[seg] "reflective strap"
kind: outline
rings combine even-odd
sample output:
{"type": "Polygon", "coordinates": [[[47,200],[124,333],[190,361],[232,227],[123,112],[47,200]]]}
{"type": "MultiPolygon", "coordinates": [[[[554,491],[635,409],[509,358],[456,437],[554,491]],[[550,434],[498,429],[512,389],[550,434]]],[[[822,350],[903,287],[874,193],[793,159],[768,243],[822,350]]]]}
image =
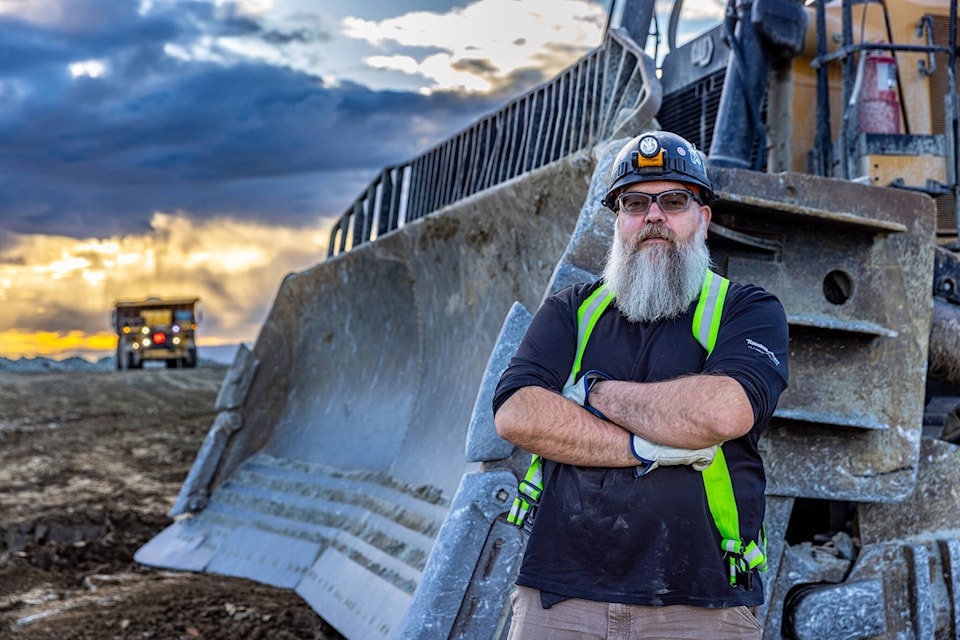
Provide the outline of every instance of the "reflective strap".
{"type": "Polygon", "coordinates": [[[765,554],[756,542],[750,542],[747,546],[743,556],[747,563],[747,568],[752,569],[757,568],[761,571],[766,571],[766,561],[765,554]]]}
{"type": "MultiPolygon", "coordinates": [[[[564,388],[574,384],[579,373],[583,354],[590,336],[599,318],[615,297],[604,282],[581,304],[577,312],[577,351],[572,369],[564,388]]],[[[533,453],[530,465],[524,479],[519,484],[518,489],[519,495],[515,499],[507,521],[519,527],[524,527],[529,517],[533,515],[543,490],[542,459],[533,453]],[[527,498],[534,503],[532,507],[527,498]]]]}
{"type": "MultiPolygon", "coordinates": [[[[712,464],[702,472],[708,505],[717,528],[723,538],[722,547],[727,553],[740,554],[741,548],[739,529],[739,518],[731,481],[722,446],[717,451],[712,464]]],[[[694,336],[707,352],[708,356],[715,346],[722,309],[729,281],[708,270],[701,291],[694,317],[692,328],[694,336]]]]}
{"type": "MultiPolygon", "coordinates": [[[[760,555],[760,561],[756,564],[756,568],[760,571],[764,572],[768,569],[766,560],[767,542],[765,531],[765,524],[761,523],[759,534],[759,542],[755,543],[757,551],[760,555]]],[[[750,552],[750,547],[748,544],[748,555],[750,552]]],[[[751,559],[751,566],[753,561],[751,559]]]]}
{"type": "Polygon", "coordinates": [[[564,388],[575,384],[581,368],[583,355],[590,336],[599,318],[615,297],[605,282],[583,302],[578,309],[577,316],[577,351],[572,369],[564,388]]]}
{"type": "MultiPolygon", "coordinates": [[[[721,547],[730,559],[730,586],[736,586],[738,573],[744,573],[756,568],[761,571],[767,570],[764,549],[753,540],[744,546],[739,527],[739,515],[728,467],[722,445],[718,450],[712,464],[702,472],[707,501],[716,527],[722,538],[721,547]]],[[[706,274],[692,323],[693,335],[710,356],[716,344],[725,298],[729,285],[728,280],[708,270],[706,274]]],[[[765,545],[761,528],[761,538],[765,545]]]]}
{"type": "Polygon", "coordinates": [[[721,546],[725,552],[733,554],[740,554],[742,549],[742,544],[739,540],[729,539],[724,538],[721,543],[721,546]]]}
{"type": "MultiPolygon", "coordinates": [[[[717,451],[712,464],[702,471],[707,502],[715,524],[722,538],[721,547],[729,558],[730,568],[729,578],[731,586],[736,586],[738,573],[745,573],[754,569],[766,571],[766,559],[764,551],[754,540],[745,545],[741,538],[739,526],[739,516],[730,476],[722,446],[717,451]]],[[[761,528],[761,540],[763,535],[761,528]]]]}
{"type": "Polygon", "coordinates": [[[729,564],[729,582],[732,587],[736,587],[739,574],[744,574],[754,569],[761,571],[767,571],[766,559],[758,544],[752,541],[743,549],[742,542],[724,539],[721,546],[727,553],[729,564]]]}
{"type": "Polygon", "coordinates": [[[740,554],[743,549],[739,529],[739,517],[730,476],[722,446],[718,448],[712,464],[702,471],[703,480],[709,509],[713,517],[714,522],[723,539],[722,546],[725,551],[732,554],[740,554]]]}
{"type": "Polygon", "coordinates": [[[526,500],[519,496],[517,496],[514,501],[510,511],[507,517],[508,522],[519,527],[523,526],[530,510],[530,505],[526,500]]]}
{"type": "Polygon", "coordinates": [[[694,316],[692,326],[693,335],[704,348],[709,356],[714,348],[716,343],[724,302],[730,281],[707,270],[694,316]]]}
{"type": "Polygon", "coordinates": [[[515,499],[507,518],[508,522],[518,527],[524,527],[528,518],[534,514],[543,490],[542,459],[539,455],[532,454],[531,463],[525,476],[518,486],[518,495],[515,499]]]}
{"type": "Polygon", "coordinates": [[[530,465],[524,479],[519,483],[518,490],[524,496],[530,499],[534,503],[539,502],[543,489],[542,458],[538,455],[533,453],[530,465]]]}

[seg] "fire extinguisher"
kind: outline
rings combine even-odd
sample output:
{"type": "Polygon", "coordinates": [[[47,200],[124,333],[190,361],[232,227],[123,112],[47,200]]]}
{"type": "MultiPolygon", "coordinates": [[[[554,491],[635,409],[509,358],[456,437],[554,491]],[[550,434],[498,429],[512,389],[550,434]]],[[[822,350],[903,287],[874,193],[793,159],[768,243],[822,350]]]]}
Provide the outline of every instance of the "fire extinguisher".
{"type": "Polygon", "coordinates": [[[900,123],[900,107],[897,88],[897,70],[895,57],[879,51],[868,51],[861,55],[853,96],[857,104],[858,129],[859,133],[899,134],[901,130],[900,123]]]}

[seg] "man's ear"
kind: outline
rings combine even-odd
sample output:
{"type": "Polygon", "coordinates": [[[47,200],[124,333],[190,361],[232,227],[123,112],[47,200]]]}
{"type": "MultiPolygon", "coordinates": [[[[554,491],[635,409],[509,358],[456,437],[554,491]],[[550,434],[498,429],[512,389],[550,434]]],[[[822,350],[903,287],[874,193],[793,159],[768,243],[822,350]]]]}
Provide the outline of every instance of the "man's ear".
{"type": "Polygon", "coordinates": [[[705,222],[704,226],[705,240],[707,236],[709,224],[712,218],[712,208],[708,205],[701,205],[701,212],[704,217],[705,222]]]}

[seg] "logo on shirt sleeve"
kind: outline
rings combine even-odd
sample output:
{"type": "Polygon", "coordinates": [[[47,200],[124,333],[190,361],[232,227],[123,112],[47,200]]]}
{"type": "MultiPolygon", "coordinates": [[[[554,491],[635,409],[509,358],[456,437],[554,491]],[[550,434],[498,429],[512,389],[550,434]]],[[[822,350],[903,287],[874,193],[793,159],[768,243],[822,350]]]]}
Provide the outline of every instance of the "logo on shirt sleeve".
{"type": "Polygon", "coordinates": [[[751,339],[746,339],[748,349],[753,350],[766,356],[777,366],[780,366],[780,361],[773,352],[764,345],[751,339]]]}

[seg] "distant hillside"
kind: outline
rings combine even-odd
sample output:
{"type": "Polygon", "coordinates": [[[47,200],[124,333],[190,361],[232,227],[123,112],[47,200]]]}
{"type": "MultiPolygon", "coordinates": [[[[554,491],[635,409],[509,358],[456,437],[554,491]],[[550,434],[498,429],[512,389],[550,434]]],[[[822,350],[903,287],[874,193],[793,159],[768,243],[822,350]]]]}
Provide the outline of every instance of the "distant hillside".
{"type": "MultiPolygon", "coordinates": [[[[0,357],[0,371],[26,372],[31,371],[82,371],[111,370],[115,369],[115,359],[112,354],[95,360],[90,356],[86,358],[76,356],[59,359],[43,357],[28,358],[24,357],[13,359],[0,357]]],[[[198,367],[214,366],[229,366],[234,360],[240,344],[230,344],[214,346],[200,346],[198,367]]],[[[144,366],[165,368],[164,362],[147,362],[144,366]]]]}
{"type": "MultiPolygon", "coordinates": [[[[114,356],[108,356],[94,362],[78,357],[72,357],[61,360],[56,360],[44,357],[11,359],[0,357],[0,371],[19,372],[44,371],[107,371],[116,369],[114,356]]],[[[222,367],[228,364],[221,361],[201,358],[198,363],[199,367],[222,367]]],[[[147,368],[164,368],[166,363],[159,361],[144,363],[147,368]]]]}
{"type": "Polygon", "coordinates": [[[0,371],[12,371],[21,372],[33,371],[106,370],[111,370],[115,368],[115,361],[113,357],[106,357],[94,362],[89,361],[79,357],[72,357],[61,360],[55,360],[43,357],[11,359],[0,357],[0,371]]]}

